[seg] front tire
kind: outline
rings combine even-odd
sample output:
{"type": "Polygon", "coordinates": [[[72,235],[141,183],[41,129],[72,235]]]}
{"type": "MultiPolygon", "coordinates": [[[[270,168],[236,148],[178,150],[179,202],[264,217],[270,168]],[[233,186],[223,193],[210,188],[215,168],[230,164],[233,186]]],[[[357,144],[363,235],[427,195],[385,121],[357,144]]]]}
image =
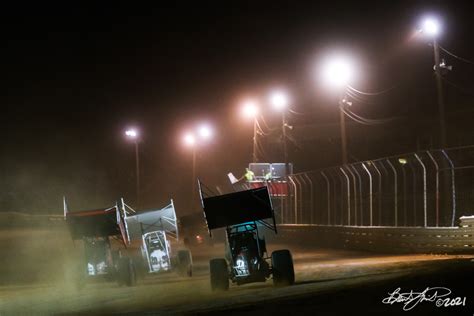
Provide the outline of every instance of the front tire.
{"type": "Polygon", "coordinates": [[[292,257],[290,251],[285,249],[286,250],[278,250],[273,252],[271,256],[272,264],[273,282],[275,286],[283,286],[290,285],[294,284],[295,278],[293,262],[292,257]]]}
{"type": "Polygon", "coordinates": [[[211,287],[212,291],[224,291],[229,289],[229,284],[227,262],[224,258],[219,258],[215,259],[210,259],[210,279],[211,287]]]}

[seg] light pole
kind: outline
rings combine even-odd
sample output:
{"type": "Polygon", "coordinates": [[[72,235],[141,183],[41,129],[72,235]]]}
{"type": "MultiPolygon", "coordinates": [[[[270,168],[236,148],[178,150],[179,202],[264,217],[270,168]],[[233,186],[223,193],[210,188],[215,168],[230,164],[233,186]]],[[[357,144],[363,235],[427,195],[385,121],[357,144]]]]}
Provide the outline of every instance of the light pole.
{"type": "Polygon", "coordinates": [[[341,99],[339,102],[340,122],[341,145],[341,160],[344,166],[348,163],[347,144],[347,137],[345,120],[345,116],[343,108],[344,105],[344,101],[343,103],[341,99]]]}
{"type": "Polygon", "coordinates": [[[288,96],[284,92],[280,91],[274,91],[270,96],[270,102],[274,109],[281,112],[282,118],[282,141],[286,176],[290,175],[289,174],[289,165],[288,156],[287,143],[286,128],[288,127],[286,115],[286,110],[289,104],[288,96]]]}
{"type": "Polygon", "coordinates": [[[248,100],[243,104],[242,109],[242,113],[246,118],[250,118],[253,119],[253,145],[252,158],[252,162],[255,163],[258,161],[257,152],[257,116],[259,112],[259,109],[257,104],[256,101],[250,100],[248,100]]]}
{"type": "Polygon", "coordinates": [[[270,103],[275,110],[281,112],[282,124],[282,142],[283,152],[285,167],[285,186],[287,191],[286,195],[286,199],[283,200],[283,196],[282,195],[281,206],[280,215],[282,215],[287,209],[287,213],[290,209],[290,192],[288,184],[291,180],[290,175],[289,163],[287,145],[287,141],[286,128],[288,127],[286,115],[286,111],[289,105],[289,99],[287,94],[282,91],[275,90],[271,93],[269,99],[270,103]]]}
{"type": "Polygon", "coordinates": [[[437,39],[440,32],[440,26],[438,21],[434,18],[430,17],[425,19],[422,24],[422,28],[421,31],[431,38],[432,38],[433,42],[434,61],[435,63],[434,69],[435,71],[435,77],[437,89],[437,98],[439,115],[440,135],[440,147],[445,148],[447,144],[446,129],[445,115],[444,94],[441,75],[441,62],[440,58],[439,45],[437,39]]]}
{"type": "Polygon", "coordinates": [[[194,186],[195,188],[196,170],[196,140],[194,134],[188,132],[184,135],[183,139],[186,146],[191,148],[192,152],[192,173],[191,190],[191,194],[192,204],[194,207],[195,197],[195,193],[194,186]]]}
{"type": "Polygon", "coordinates": [[[345,90],[352,78],[354,73],[353,66],[349,58],[342,56],[332,56],[323,67],[323,78],[327,84],[337,89],[339,94],[338,104],[340,113],[340,125],[341,147],[341,160],[343,165],[348,164],[347,141],[347,137],[345,119],[344,106],[347,104],[344,97],[345,90]]]}
{"type": "Polygon", "coordinates": [[[213,133],[212,128],[206,124],[201,124],[195,133],[189,132],[185,133],[183,139],[185,146],[186,146],[192,149],[192,173],[191,190],[192,206],[194,209],[196,202],[196,192],[195,188],[197,175],[197,148],[199,141],[208,141],[212,137],[213,133]]]}
{"type": "Polygon", "coordinates": [[[139,207],[140,203],[140,184],[139,155],[139,151],[138,140],[139,134],[137,130],[132,128],[125,131],[125,135],[134,142],[135,146],[135,152],[136,172],[136,193],[137,207],[139,207]]]}

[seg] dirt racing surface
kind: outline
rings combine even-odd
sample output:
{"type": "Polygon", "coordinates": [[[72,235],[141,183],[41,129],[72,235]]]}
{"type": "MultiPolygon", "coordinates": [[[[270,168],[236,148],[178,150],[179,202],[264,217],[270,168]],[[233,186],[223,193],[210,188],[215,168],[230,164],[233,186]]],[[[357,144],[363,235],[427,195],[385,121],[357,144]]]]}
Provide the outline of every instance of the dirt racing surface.
{"type": "MultiPolygon", "coordinates": [[[[232,285],[227,292],[214,293],[210,290],[208,259],[223,256],[224,244],[203,245],[192,248],[194,260],[194,272],[192,277],[182,277],[172,272],[158,275],[147,275],[133,287],[118,286],[115,282],[90,282],[80,289],[68,278],[67,265],[77,259],[72,243],[65,232],[60,230],[53,231],[49,230],[35,231],[13,229],[1,231],[0,244],[4,256],[0,292],[0,315],[81,314],[191,314],[242,314],[293,313],[312,314],[332,311],[338,315],[354,309],[392,314],[404,313],[400,304],[383,304],[382,299],[399,286],[413,287],[410,290],[419,290],[431,286],[451,286],[452,295],[467,297],[467,301],[474,300],[474,292],[459,286],[471,276],[465,271],[472,271],[474,264],[469,256],[427,255],[382,255],[344,250],[334,250],[315,248],[301,248],[294,242],[284,244],[281,239],[268,244],[268,251],[285,248],[292,250],[295,264],[296,284],[292,286],[275,288],[270,279],[265,283],[258,283],[240,286],[232,285]]],[[[424,302],[412,310],[413,316],[422,313],[462,314],[473,315],[470,305],[439,308],[431,303],[424,302]]]]}

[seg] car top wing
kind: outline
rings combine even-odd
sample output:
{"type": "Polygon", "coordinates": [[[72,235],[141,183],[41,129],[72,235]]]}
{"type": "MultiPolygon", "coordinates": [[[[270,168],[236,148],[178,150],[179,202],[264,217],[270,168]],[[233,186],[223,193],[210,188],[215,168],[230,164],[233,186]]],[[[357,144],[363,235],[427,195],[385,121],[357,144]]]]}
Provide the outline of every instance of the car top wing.
{"type": "Polygon", "coordinates": [[[209,230],[255,221],[260,221],[271,218],[274,220],[274,213],[268,189],[266,186],[254,189],[214,196],[204,197],[200,181],[199,186],[203,209],[209,230]]]}
{"type": "Polygon", "coordinates": [[[117,204],[109,208],[82,211],[70,212],[67,206],[66,200],[64,197],[64,215],[71,234],[72,239],[75,240],[81,239],[85,237],[99,237],[120,236],[125,245],[126,243],[126,229],[124,223],[123,217],[117,204]]]}
{"type": "Polygon", "coordinates": [[[171,200],[169,205],[168,205],[163,208],[140,211],[129,217],[125,211],[125,217],[129,241],[134,240],[141,239],[144,234],[155,231],[165,231],[167,235],[178,240],[178,231],[176,214],[173,200],[171,200]]]}

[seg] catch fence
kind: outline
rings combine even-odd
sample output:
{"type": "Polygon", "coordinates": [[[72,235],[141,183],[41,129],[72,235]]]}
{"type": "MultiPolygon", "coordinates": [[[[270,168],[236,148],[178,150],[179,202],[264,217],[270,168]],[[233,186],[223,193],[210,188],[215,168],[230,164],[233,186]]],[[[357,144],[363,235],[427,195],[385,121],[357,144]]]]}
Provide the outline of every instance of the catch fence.
{"type": "Polygon", "coordinates": [[[284,224],[306,224],[336,226],[391,227],[458,227],[460,216],[474,215],[474,145],[448,149],[430,150],[354,163],[325,169],[294,174],[288,177],[289,192],[288,196],[275,201],[279,223],[284,224]]]}

